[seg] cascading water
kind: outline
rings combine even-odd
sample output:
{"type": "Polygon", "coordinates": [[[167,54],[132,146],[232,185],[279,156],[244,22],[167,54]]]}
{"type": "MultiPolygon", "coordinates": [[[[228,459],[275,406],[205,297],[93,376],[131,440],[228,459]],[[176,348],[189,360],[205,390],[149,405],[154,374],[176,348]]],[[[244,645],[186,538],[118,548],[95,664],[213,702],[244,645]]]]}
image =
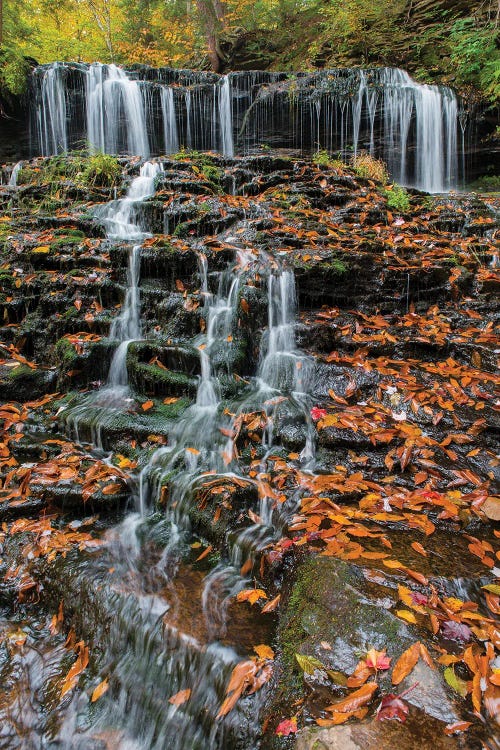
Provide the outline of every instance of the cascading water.
{"type": "Polygon", "coordinates": [[[262,459],[255,479],[259,496],[259,506],[256,522],[228,540],[229,562],[218,565],[206,578],[203,595],[203,607],[210,631],[215,636],[219,637],[225,633],[227,611],[231,600],[245,585],[246,579],[240,572],[244,563],[251,569],[259,553],[282,534],[296,507],[296,499],[292,496],[284,503],[277,503],[266,482],[261,480],[268,472],[267,459],[272,452],[274,422],[278,412],[283,410],[300,418],[305,425],[304,448],[300,458],[305,468],[312,468],[315,452],[315,430],[310,417],[310,406],[307,391],[312,370],[310,359],[297,349],[294,330],[296,303],[294,274],[291,270],[280,269],[268,275],[268,326],[261,343],[261,360],[255,384],[240,406],[241,411],[263,410],[266,415],[266,425],[263,431],[263,446],[267,449],[262,459]]]}
{"type": "Polygon", "coordinates": [[[8,184],[11,187],[17,187],[17,182],[18,176],[23,167],[23,162],[19,160],[14,166],[12,170],[8,184]]]}
{"type": "MultiPolygon", "coordinates": [[[[97,446],[102,447],[101,430],[116,412],[121,410],[129,395],[127,366],[126,361],[129,344],[141,336],[139,277],[140,273],[140,244],[134,244],[130,247],[127,274],[127,288],[124,303],[119,316],[113,321],[110,332],[110,339],[119,342],[111,362],[106,386],[88,397],[74,409],[70,409],[66,418],[67,424],[74,429],[77,439],[79,439],[79,423],[83,417],[88,417],[89,409],[95,411],[92,440],[97,446]]],[[[162,164],[155,162],[147,162],[141,166],[139,176],[134,178],[124,198],[113,201],[97,208],[94,214],[106,227],[108,237],[112,240],[131,240],[136,243],[148,236],[139,223],[137,215],[137,209],[143,201],[154,194],[156,177],[162,170],[162,164]]]]}
{"type": "Polygon", "coordinates": [[[33,77],[34,124],[33,153],[54,154],[89,142],[94,149],[112,153],[127,152],[145,157],[150,153],[172,153],[182,146],[199,150],[217,149],[229,158],[263,143],[307,151],[325,148],[347,158],[364,150],[387,161],[391,175],[398,182],[432,192],[448,191],[459,183],[459,147],[457,135],[461,112],[456,95],[447,87],[418,84],[404,71],[394,68],[335,70],[292,76],[276,73],[233,73],[217,78],[212,74],[161,69],[157,71],[126,71],[113,65],[57,64],[37,68],[33,77]]]}
{"type": "Polygon", "coordinates": [[[163,124],[164,142],[164,150],[166,154],[171,153],[176,153],[179,149],[178,131],[177,129],[175,103],[174,96],[172,88],[164,86],[161,90],[161,103],[163,124]]]}
{"type": "Polygon", "coordinates": [[[47,156],[67,151],[68,147],[67,128],[67,110],[66,101],[67,95],[64,76],[64,66],[59,63],[55,63],[47,68],[41,80],[40,103],[37,109],[37,120],[39,144],[42,155],[47,156]]]}

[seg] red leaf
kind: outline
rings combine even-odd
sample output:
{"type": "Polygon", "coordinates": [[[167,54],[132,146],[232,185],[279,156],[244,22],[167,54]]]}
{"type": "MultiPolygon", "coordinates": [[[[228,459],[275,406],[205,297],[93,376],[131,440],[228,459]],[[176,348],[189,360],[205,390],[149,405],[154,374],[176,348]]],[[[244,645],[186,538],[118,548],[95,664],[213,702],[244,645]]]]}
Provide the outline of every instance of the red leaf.
{"type": "Polygon", "coordinates": [[[391,693],[383,697],[377,712],[377,720],[383,721],[384,720],[390,720],[395,719],[401,722],[405,722],[409,711],[409,707],[401,698],[394,694],[391,693]]]}
{"type": "Polygon", "coordinates": [[[295,734],[298,730],[296,717],[292,717],[291,719],[286,719],[280,722],[276,729],[275,734],[279,736],[288,736],[291,734],[295,734]]]}

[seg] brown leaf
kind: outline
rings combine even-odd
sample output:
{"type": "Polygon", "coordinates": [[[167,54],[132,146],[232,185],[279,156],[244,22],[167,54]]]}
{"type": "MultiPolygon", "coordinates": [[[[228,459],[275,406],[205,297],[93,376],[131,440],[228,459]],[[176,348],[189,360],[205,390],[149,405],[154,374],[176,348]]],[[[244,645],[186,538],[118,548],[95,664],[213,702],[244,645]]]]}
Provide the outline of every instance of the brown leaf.
{"type": "Polygon", "coordinates": [[[272,612],[277,608],[280,601],[281,596],[279,593],[278,595],[266,604],[262,609],[262,613],[267,613],[272,612]]]}
{"type": "Polygon", "coordinates": [[[392,683],[397,686],[413,669],[419,660],[420,654],[420,643],[416,642],[403,653],[394,666],[392,677],[392,683]]]}
{"type": "Polygon", "coordinates": [[[256,663],[251,660],[238,663],[232,672],[229,684],[226,691],[226,697],[218,713],[216,718],[221,718],[228,714],[235,705],[239,698],[245,690],[252,682],[255,675],[258,670],[256,663]]]}

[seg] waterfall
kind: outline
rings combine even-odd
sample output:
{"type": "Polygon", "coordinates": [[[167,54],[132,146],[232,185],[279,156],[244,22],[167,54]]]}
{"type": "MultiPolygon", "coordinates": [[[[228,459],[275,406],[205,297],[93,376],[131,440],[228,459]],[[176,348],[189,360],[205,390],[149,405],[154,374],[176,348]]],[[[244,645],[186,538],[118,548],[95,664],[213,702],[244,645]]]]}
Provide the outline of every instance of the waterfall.
{"type": "Polygon", "coordinates": [[[229,158],[265,143],[280,148],[292,148],[308,151],[324,148],[346,159],[363,151],[386,161],[392,178],[402,184],[431,192],[441,192],[454,188],[464,177],[458,170],[457,143],[459,105],[456,96],[448,87],[419,84],[404,71],[392,68],[340,69],[295,75],[282,73],[234,73],[218,77],[210,73],[161,69],[153,73],[147,70],[127,71],[114,65],[56,64],[38,67],[33,74],[33,153],[54,154],[89,143],[92,149],[110,153],[128,153],[145,157],[152,153],[173,153],[182,145],[197,150],[217,149],[229,158]]]}
{"type": "Polygon", "coordinates": [[[95,211],[95,215],[106,227],[108,237],[113,240],[132,240],[136,242],[129,248],[126,295],[120,314],[112,322],[109,338],[119,343],[111,361],[106,387],[92,393],[74,408],[69,410],[65,419],[79,441],[79,423],[82,418],[88,418],[89,410],[95,411],[92,442],[102,448],[101,432],[108,419],[121,410],[129,397],[127,362],[127,354],[130,343],[141,337],[140,302],[139,280],[140,276],[140,258],[141,244],[136,243],[148,236],[135,215],[137,207],[145,200],[154,194],[156,177],[163,169],[161,164],[154,162],[146,162],[141,166],[139,174],[131,183],[125,197],[100,206],[95,211]]]}
{"type": "Polygon", "coordinates": [[[233,131],[232,108],[231,85],[229,77],[225,75],[222,80],[222,84],[219,88],[219,112],[221,139],[221,150],[224,155],[230,158],[234,156],[233,131]]]}
{"type": "Polygon", "coordinates": [[[67,151],[68,146],[67,131],[67,121],[66,90],[64,78],[64,66],[59,63],[54,63],[44,73],[41,86],[41,101],[37,113],[37,118],[39,141],[42,155],[47,156],[67,151]]]}
{"type": "Polygon", "coordinates": [[[21,170],[23,166],[23,162],[19,160],[14,166],[12,170],[8,184],[11,187],[17,187],[17,180],[19,173],[21,170]]]}

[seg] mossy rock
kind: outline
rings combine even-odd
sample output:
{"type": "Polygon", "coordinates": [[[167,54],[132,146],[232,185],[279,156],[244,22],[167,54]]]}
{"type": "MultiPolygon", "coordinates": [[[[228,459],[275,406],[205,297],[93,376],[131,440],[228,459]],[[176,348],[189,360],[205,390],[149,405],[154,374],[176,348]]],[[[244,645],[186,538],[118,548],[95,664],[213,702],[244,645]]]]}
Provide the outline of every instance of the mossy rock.
{"type": "MultiPolygon", "coordinates": [[[[280,618],[278,637],[281,671],[280,685],[281,699],[292,701],[300,698],[304,690],[304,680],[313,689],[319,689],[324,683],[324,673],[316,670],[313,675],[305,675],[296,659],[296,654],[312,657],[322,663],[327,670],[348,675],[352,674],[361,657],[371,648],[386,650],[394,664],[403,651],[419,638],[405,623],[380,604],[380,596],[387,596],[387,590],[367,582],[361,569],[338,559],[320,556],[310,556],[298,565],[296,579],[280,618]],[[323,649],[322,642],[328,643],[332,649],[323,649]]],[[[424,707],[429,714],[445,721],[455,720],[456,714],[449,696],[450,692],[439,674],[424,664],[420,664],[418,677],[413,676],[419,683],[408,700],[416,706],[424,707]]],[[[380,687],[390,689],[389,671],[379,674],[380,687]]],[[[330,688],[330,699],[337,689],[334,681],[330,688]]]]}
{"type": "Polygon", "coordinates": [[[18,366],[11,368],[0,366],[0,398],[6,401],[10,400],[14,401],[23,402],[36,399],[56,389],[56,374],[55,370],[45,369],[33,369],[28,366],[20,363],[18,366]]]}

